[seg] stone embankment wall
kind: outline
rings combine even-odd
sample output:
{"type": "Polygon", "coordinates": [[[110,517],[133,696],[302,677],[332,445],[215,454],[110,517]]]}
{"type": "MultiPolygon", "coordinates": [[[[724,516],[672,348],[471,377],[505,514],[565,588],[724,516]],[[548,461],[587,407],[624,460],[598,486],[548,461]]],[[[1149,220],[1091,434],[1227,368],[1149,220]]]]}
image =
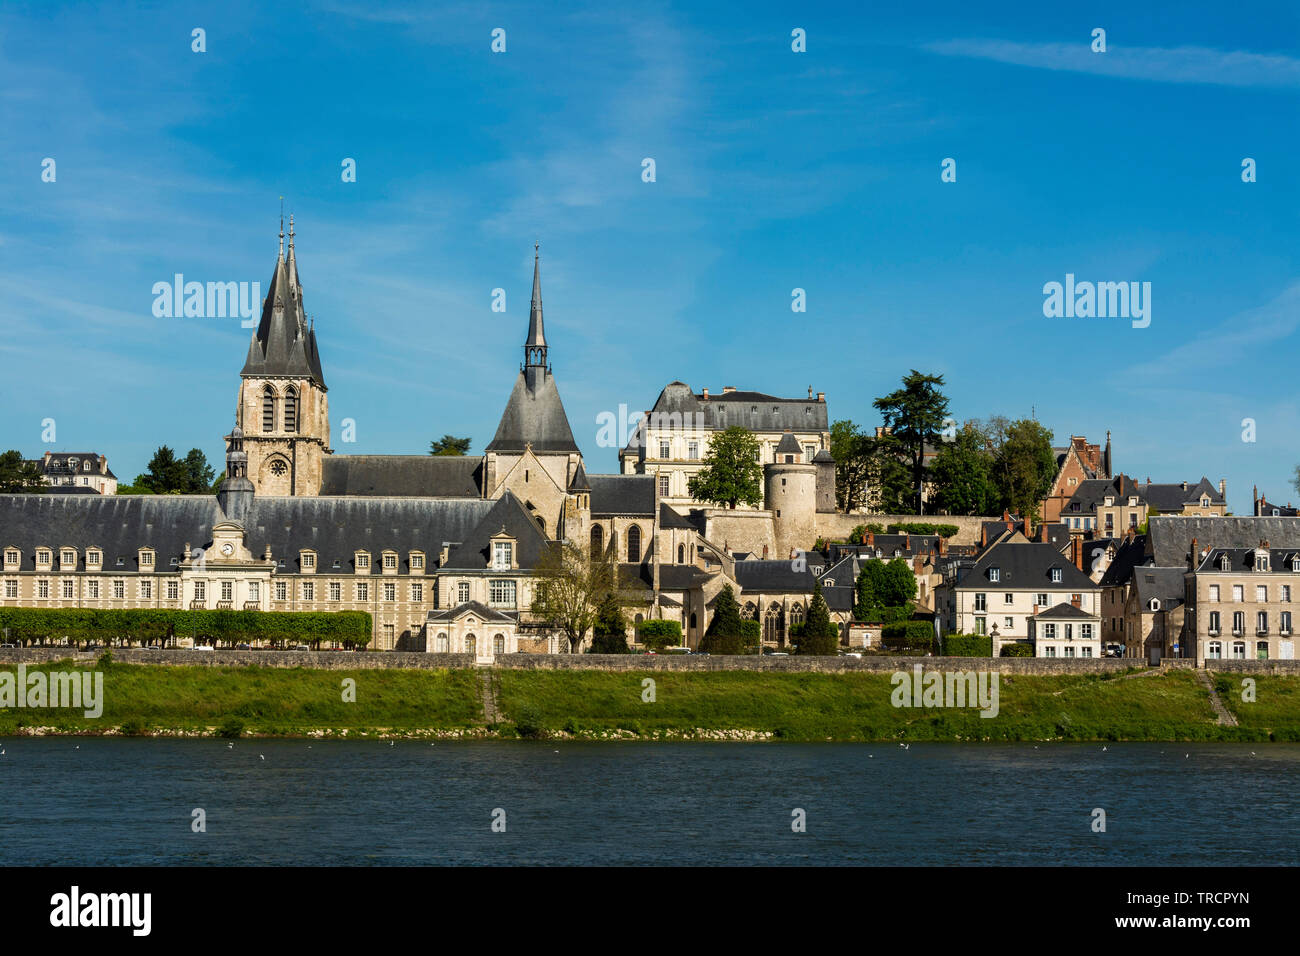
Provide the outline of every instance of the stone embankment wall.
{"type": "MultiPolygon", "coordinates": [[[[410,668],[427,669],[470,667],[474,665],[473,654],[438,654],[414,652],[381,652],[234,650],[197,651],[187,649],[167,650],[132,648],[111,648],[113,662],[140,664],[237,667],[256,666],[282,668],[298,667],[333,670],[410,668]]],[[[68,659],[93,663],[103,653],[102,649],[87,653],[64,647],[0,648],[0,665],[21,663],[36,664],[68,659]]]]}

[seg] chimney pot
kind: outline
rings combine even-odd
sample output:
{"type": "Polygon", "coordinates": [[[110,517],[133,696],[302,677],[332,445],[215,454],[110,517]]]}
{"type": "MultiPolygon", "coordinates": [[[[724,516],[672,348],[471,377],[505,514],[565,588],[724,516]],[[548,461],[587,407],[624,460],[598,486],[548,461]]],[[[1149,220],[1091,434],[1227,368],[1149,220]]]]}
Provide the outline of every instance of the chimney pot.
{"type": "Polygon", "coordinates": [[[706,400],[709,399],[709,389],[705,386],[702,390],[702,398],[706,400]]]}
{"type": "Polygon", "coordinates": [[[817,392],[817,399],[820,403],[825,401],[825,392],[817,392]]]}

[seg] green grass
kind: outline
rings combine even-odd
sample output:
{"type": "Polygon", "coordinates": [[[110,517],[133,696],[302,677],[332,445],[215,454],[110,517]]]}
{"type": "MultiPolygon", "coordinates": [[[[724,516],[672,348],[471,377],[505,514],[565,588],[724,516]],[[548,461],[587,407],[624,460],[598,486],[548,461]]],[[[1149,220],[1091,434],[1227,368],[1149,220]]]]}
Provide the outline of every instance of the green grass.
{"type": "MultiPolygon", "coordinates": [[[[120,726],[128,733],[211,731],[233,720],[241,722],[249,734],[297,735],[320,729],[359,731],[384,729],[395,731],[468,728],[479,722],[481,711],[477,698],[475,673],[464,670],[331,670],[112,664],[104,668],[104,709],[100,719],[86,718],[80,709],[0,709],[0,735],[13,735],[20,725],[52,727],[64,732],[101,733],[120,726]],[[343,682],[346,677],[356,681],[355,703],[343,702],[343,682]]],[[[76,666],[70,660],[27,670],[73,670],[76,666]]]]}
{"type": "Polygon", "coordinates": [[[1249,674],[1215,674],[1215,685],[1221,699],[1229,711],[1238,719],[1242,732],[1251,739],[1271,739],[1300,742],[1300,678],[1249,674]],[[1254,701],[1243,701],[1244,679],[1254,680],[1254,701]]]}
{"type": "MultiPolygon", "coordinates": [[[[505,716],[518,720],[520,713],[545,730],[598,735],[603,732],[628,731],[646,736],[732,729],[757,731],[792,740],[1213,740],[1268,739],[1268,731],[1218,727],[1207,696],[1190,671],[1126,679],[1108,675],[1048,676],[1002,676],[999,686],[999,716],[984,719],[973,709],[895,708],[890,701],[893,688],[888,674],[783,674],[740,672],[683,673],[679,672],[633,673],[507,670],[499,673],[499,699],[505,716]],[[655,679],[656,702],[642,702],[642,679],[655,679]]],[[[1281,706],[1278,712],[1286,727],[1300,730],[1300,699],[1293,698],[1290,707],[1281,706]]],[[[1295,695],[1300,678],[1276,678],[1289,683],[1295,695]]]]}
{"type": "MultiPolygon", "coordinates": [[[[279,735],[471,732],[505,737],[566,733],[585,736],[687,737],[737,731],[789,740],[1300,740],[1300,677],[1257,676],[1257,703],[1242,703],[1236,675],[1218,675],[1221,697],[1242,722],[1239,728],[1218,727],[1206,693],[1190,670],[1129,678],[1110,675],[1001,676],[998,717],[983,719],[975,709],[893,707],[890,674],[828,674],[714,671],[708,672],[495,671],[493,675],[505,723],[485,728],[476,670],[325,670],[112,664],[104,667],[104,715],[96,721],[69,709],[0,709],[0,736],[15,735],[21,728],[48,727],[64,733],[206,733],[279,735]],[[343,679],[356,680],[356,703],[342,701],[343,679]],[[655,680],[655,702],[642,702],[643,679],[655,680]]],[[[28,670],[70,670],[79,665],[66,661],[28,670]]]]}

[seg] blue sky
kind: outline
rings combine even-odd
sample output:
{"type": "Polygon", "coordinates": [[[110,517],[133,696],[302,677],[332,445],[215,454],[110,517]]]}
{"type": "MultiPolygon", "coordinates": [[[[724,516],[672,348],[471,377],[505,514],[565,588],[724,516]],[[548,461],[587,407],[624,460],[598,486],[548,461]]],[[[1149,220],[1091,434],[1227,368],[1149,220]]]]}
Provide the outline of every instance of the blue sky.
{"type": "Polygon", "coordinates": [[[648,408],[667,381],[795,395],[824,390],[833,417],[878,424],[871,402],[911,368],[944,373],[956,418],[1036,415],[1058,438],[1113,435],[1117,469],[1161,481],[1227,478],[1231,509],[1248,514],[1252,484],[1283,502],[1300,453],[1295,371],[1300,310],[1300,9],[1294,5],[1146,4],[1008,4],[974,13],[965,2],[881,10],[845,5],[520,4],[7,4],[0,12],[0,396],[0,448],[103,451],[123,481],[142,471],[155,446],[200,447],[219,465],[250,332],[235,319],[154,318],[152,284],[165,280],[269,282],[282,195],[295,217],[306,304],[317,323],[338,452],[421,453],[443,433],[471,435],[476,453],[490,440],[522,356],[534,240],[541,239],[543,288],[553,368],[590,471],[616,471],[616,451],[596,445],[600,412],[648,408]],[[1112,318],[1044,318],[1042,285],[1070,274],[1091,281],[1151,281],[1150,327],[1112,318]],[[939,181],[943,158],[957,160],[957,182],[939,181]],[[356,420],[356,443],[338,441],[343,418],[356,420]],[[1244,157],[1257,160],[1258,182],[1240,181],[1244,157]],[[807,313],[790,311],[793,288],[806,289],[807,313]],[[1093,28],[1107,30],[1107,53],[1090,50],[1093,28]],[[357,160],[357,182],[340,181],[343,158],[357,160]],[[206,29],[206,53],[191,52],[192,28],[206,29]],[[791,52],[793,28],[807,31],[807,53],[791,52]],[[490,311],[495,287],[507,290],[506,313],[490,311]],[[506,29],[506,53],[490,52],[495,27],[506,29]],[[43,158],[56,159],[57,181],[41,182],[43,158]],[[643,158],[655,159],[657,182],[641,182],[643,158]],[[56,442],[41,443],[44,418],[56,419],[56,442]],[[1242,442],[1242,418],[1256,420],[1256,442],[1242,442]]]}

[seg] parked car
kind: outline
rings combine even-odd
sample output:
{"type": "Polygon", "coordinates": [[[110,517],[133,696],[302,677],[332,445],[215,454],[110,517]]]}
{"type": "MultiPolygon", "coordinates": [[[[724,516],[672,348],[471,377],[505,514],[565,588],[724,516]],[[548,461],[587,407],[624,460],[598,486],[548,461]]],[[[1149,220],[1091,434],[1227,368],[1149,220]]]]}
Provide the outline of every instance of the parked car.
{"type": "Polygon", "coordinates": [[[310,649],[307,645],[303,644],[297,644],[289,648],[290,650],[295,651],[309,651],[310,649]]]}
{"type": "Polygon", "coordinates": [[[252,650],[252,645],[248,643],[240,643],[236,645],[236,650],[252,650]]]}
{"type": "Polygon", "coordinates": [[[191,649],[198,651],[208,652],[212,652],[215,650],[213,646],[209,645],[196,645],[191,649]]]}
{"type": "Polygon", "coordinates": [[[666,649],[669,654],[688,655],[693,653],[689,647],[670,647],[666,649]]]}
{"type": "Polygon", "coordinates": [[[788,652],[776,651],[772,651],[768,653],[768,656],[790,656],[788,652]]]}
{"type": "Polygon", "coordinates": [[[0,648],[15,648],[18,646],[14,643],[4,643],[0,644],[0,648]]]}
{"type": "Polygon", "coordinates": [[[858,659],[862,659],[862,654],[858,652],[844,652],[842,656],[858,659]]]}

